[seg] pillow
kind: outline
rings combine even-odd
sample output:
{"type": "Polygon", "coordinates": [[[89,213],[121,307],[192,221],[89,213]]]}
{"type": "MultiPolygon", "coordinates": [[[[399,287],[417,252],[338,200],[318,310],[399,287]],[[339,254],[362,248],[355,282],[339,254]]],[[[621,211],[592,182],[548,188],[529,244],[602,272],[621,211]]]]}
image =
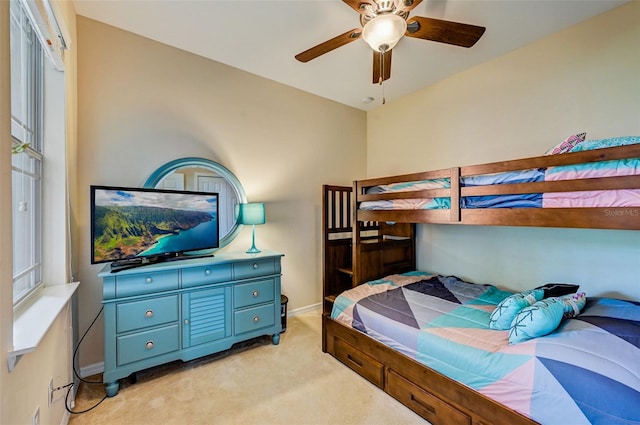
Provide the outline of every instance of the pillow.
{"type": "Polygon", "coordinates": [[[564,312],[564,303],[557,297],[552,297],[541,300],[532,305],[521,310],[513,320],[509,333],[509,343],[513,344],[526,341],[530,339],[546,335],[550,333],[556,329],[562,320],[564,312]]]}
{"type": "Polygon", "coordinates": [[[560,324],[563,318],[573,317],[580,313],[586,302],[586,293],[579,293],[557,297],[550,297],[537,302],[531,306],[523,309],[514,318],[510,328],[509,337],[509,343],[513,344],[521,342],[546,335],[554,331],[560,324]]]}
{"type": "Polygon", "coordinates": [[[544,289],[544,298],[555,297],[576,293],[580,286],[575,284],[557,283],[548,283],[535,289],[544,289]]]}
{"type": "Polygon", "coordinates": [[[575,146],[584,141],[586,137],[586,133],[580,133],[573,135],[569,136],[566,140],[550,149],[544,154],[547,155],[558,154],[570,152],[575,146]]]}
{"type": "Polygon", "coordinates": [[[504,299],[499,303],[491,314],[489,325],[490,329],[499,330],[508,330],[514,318],[523,308],[528,307],[543,299],[544,295],[544,289],[534,289],[531,290],[513,294],[504,299]]]}
{"type": "Polygon", "coordinates": [[[563,318],[571,318],[577,316],[582,311],[586,304],[586,300],[587,298],[585,292],[581,292],[560,297],[563,302],[564,311],[563,318]]]}
{"type": "Polygon", "coordinates": [[[605,139],[589,140],[583,143],[577,144],[573,146],[569,152],[584,151],[603,148],[636,144],[640,143],[640,136],[625,136],[623,137],[618,137],[605,139]]]}

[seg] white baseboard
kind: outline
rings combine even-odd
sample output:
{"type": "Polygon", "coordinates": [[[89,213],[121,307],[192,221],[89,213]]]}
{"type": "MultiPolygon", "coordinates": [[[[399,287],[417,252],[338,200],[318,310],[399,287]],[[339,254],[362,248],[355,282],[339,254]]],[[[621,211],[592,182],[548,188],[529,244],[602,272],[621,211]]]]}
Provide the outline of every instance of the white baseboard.
{"type": "MultiPolygon", "coordinates": [[[[69,404],[71,405],[69,406],[68,406],[72,411],[75,406],[75,401],[76,389],[72,387],[71,391],[69,404]]],[[[61,421],[61,425],[68,425],[70,420],[71,416],[68,410],[65,407],[65,411],[61,421]]],[[[63,401],[65,404],[67,400],[65,395],[65,397],[63,401]]]]}
{"type": "Polygon", "coordinates": [[[287,311],[287,315],[288,317],[292,317],[301,314],[310,312],[321,308],[322,304],[321,303],[318,303],[302,307],[289,311],[287,311]]]}
{"type": "Polygon", "coordinates": [[[104,372],[104,362],[100,362],[94,364],[85,366],[80,368],[80,375],[83,379],[84,378],[104,372]]]}

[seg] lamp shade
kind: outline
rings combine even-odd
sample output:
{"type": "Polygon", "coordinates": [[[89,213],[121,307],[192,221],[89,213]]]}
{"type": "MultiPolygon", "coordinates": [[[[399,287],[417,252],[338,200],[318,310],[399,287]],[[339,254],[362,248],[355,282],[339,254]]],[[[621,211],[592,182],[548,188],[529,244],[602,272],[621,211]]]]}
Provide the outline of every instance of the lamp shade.
{"type": "Polygon", "coordinates": [[[250,225],[263,224],[266,222],[265,210],[264,203],[247,203],[245,204],[239,204],[238,214],[238,218],[237,223],[242,224],[250,225]]]}
{"type": "Polygon", "coordinates": [[[362,37],[370,46],[373,50],[382,52],[390,50],[395,46],[405,33],[407,26],[405,19],[398,15],[392,14],[386,14],[377,16],[365,24],[362,34],[362,37]]]}

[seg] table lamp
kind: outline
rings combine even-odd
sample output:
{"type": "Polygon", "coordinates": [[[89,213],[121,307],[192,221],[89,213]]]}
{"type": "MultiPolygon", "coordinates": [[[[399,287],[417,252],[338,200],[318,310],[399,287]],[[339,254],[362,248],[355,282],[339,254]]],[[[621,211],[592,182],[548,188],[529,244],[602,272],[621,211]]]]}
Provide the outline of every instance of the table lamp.
{"type": "Polygon", "coordinates": [[[253,225],[252,234],[252,245],[250,249],[245,252],[250,253],[257,253],[261,252],[255,245],[255,224],[264,224],[266,221],[264,203],[247,203],[243,204],[239,204],[238,215],[238,223],[241,224],[253,225]]]}

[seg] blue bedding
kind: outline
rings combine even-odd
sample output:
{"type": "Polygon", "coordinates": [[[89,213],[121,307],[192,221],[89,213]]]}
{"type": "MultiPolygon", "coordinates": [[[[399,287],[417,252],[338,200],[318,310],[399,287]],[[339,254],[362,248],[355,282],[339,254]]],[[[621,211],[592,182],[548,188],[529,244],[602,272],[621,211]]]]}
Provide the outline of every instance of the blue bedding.
{"type": "Polygon", "coordinates": [[[451,276],[447,277],[420,272],[413,272],[389,277],[361,285],[342,294],[335,301],[331,318],[358,330],[414,359],[543,424],[588,424],[619,425],[640,424],[640,303],[608,298],[589,298],[582,313],[574,318],[564,320],[556,330],[549,335],[510,345],[507,331],[489,329],[489,316],[498,304],[512,293],[488,285],[472,284],[451,276]]]}

